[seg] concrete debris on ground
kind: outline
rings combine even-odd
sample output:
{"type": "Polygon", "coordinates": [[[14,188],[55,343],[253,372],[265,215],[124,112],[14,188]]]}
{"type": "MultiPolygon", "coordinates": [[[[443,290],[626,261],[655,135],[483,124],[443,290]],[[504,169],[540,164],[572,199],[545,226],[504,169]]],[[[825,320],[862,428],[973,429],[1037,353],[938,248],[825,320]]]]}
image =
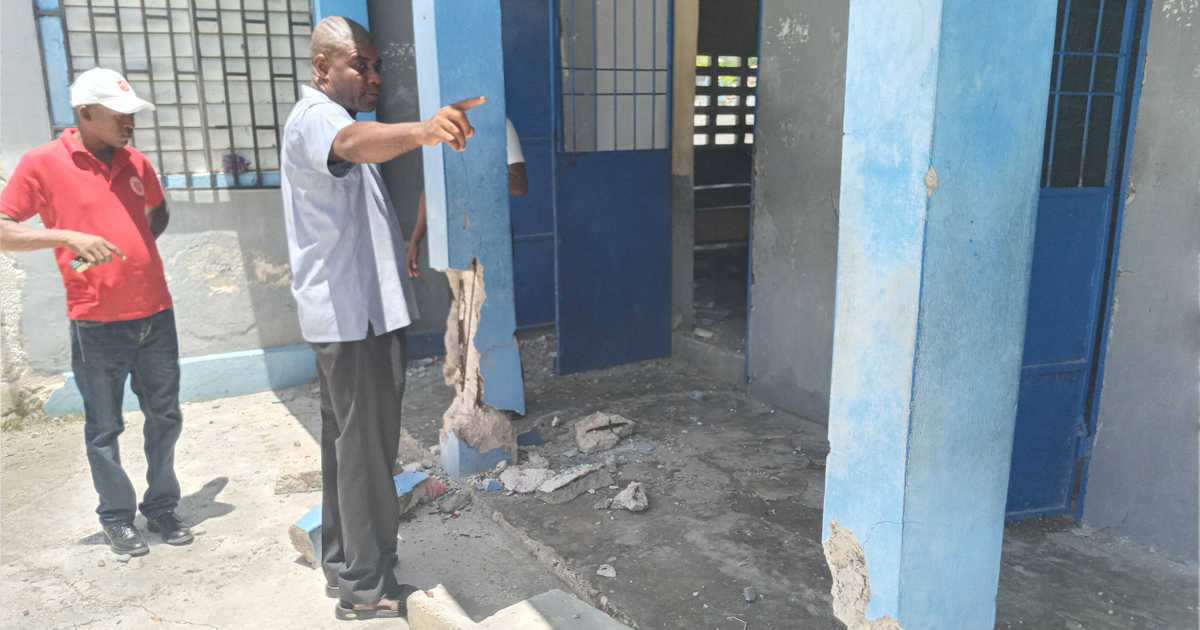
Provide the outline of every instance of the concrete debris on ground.
{"type": "Polygon", "coordinates": [[[653,445],[647,442],[641,442],[636,445],[636,449],[640,455],[650,455],[654,449],[653,445]]]}
{"type": "Polygon", "coordinates": [[[527,462],[531,468],[549,468],[550,465],[548,460],[543,456],[535,452],[531,452],[528,456],[527,462]]]}
{"type": "Polygon", "coordinates": [[[559,416],[555,416],[552,421],[551,424],[552,427],[559,427],[561,423],[559,416]]]}
{"type": "Polygon", "coordinates": [[[501,473],[507,468],[508,462],[506,461],[500,461],[496,466],[494,470],[497,474],[501,473]]]}
{"type": "Polygon", "coordinates": [[[617,445],[621,438],[633,434],[635,422],[619,415],[602,412],[596,412],[580,421],[575,426],[575,435],[577,444],[581,452],[587,454],[609,449],[617,445]]]}
{"type": "Polygon", "coordinates": [[[634,512],[644,511],[649,505],[648,497],[645,492],[640,482],[632,482],[612,500],[611,509],[625,509],[634,512]]]}
{"type": "Polygon", "coordinates": [[[615,568],[608,564],[601,564],[597,570],[596,574],[602,577],[611,578],[617,578],[617,573],[615,568]]]}
{"type": "Polygon", "coordinates": [[[743,593],[744,597],[747,602],[752,602],[756,600],[758,596],[753,586],[745,587],[743,593]]]}
{"type": "Polygon", "coordinates": [[[703,402],[705,398],[705,393],[699,390],[695,390],[689,393],[689,398],[696,402],[703,402]]]}
{"type": "Polygon", "coordinates": [[[410,462],[402,465],[402,472],[414,472],[421,471],[425,466],[420,462],[410,462]]]}
{"type": "Polygon", "coordinates": [[[472,495],[462,491],[446,496],[437,502],[435,506],[440,513],[447,514],[463,511],[472,501],[472,495]]]}
{"type": "Polygon", "coordinates": [[[275,495],[281,495],[297,493],[304,493],[321,491],[323,487],[322,482],[322,474],[320,470],[297,473],[287,473],[281,474],[277,477],[274,490],[275,495]]]}
{"type": "Polygon", "coordinates": [[[713,337],[714,333],[710,330],[703,328],[696,328],[692,331],[694,335],[703,339],[708,339],[713,337]]]}
{"type": "Polygon", "coordinates": [[[556,505],[566,503],[591,490],[597,490],[612,484],[613,480],[611,474],[600,464],[585,464],[568,470],[553,477],[542,484],[538,489],[538,497],[545,502],[556,505]]]}
{"type": "Polygon", "coordinates": [[[536,491],[540,486],[548,481],[554,474],[552,470],[545,468],[529,468],[523,469],[516,467],[509,467],[500,476],[500,480],[507,490],[524,494],[536,491]]]}

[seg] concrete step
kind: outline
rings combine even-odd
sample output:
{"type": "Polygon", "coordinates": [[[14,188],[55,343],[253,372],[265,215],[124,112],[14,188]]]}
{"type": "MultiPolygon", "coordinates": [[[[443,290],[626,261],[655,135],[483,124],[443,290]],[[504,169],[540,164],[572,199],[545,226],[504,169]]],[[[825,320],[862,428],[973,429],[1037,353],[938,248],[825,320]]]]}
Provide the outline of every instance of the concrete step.
{"type": "Polygon", "coordinates": [[[408,599],[408,622],[412,630],[625,630],[627,627],[575,597],[557,589],[546,592],[499,611],[490,617],[478,623],[472,621],[443,586],[439,585],[430,591],[413,593],[408,599]]]}

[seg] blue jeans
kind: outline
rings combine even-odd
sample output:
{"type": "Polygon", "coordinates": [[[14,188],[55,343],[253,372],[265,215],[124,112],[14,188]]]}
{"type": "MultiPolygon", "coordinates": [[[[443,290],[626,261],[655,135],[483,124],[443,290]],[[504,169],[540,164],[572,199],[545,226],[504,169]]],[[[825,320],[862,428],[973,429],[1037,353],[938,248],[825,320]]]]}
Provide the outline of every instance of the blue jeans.
{"type": "Polygon", "coordinates": [[[155,518],[178,507],[180,488],[174,469],[174,450],[182,425],[182,416],[178,400],[180,377],[178,344],[173,309],[167,309],[148,317],[127,321],[105,322],[73,320],[70,327],[74,376],[84,401],[86,450],[99,503],[97,510],[101,524],[106,526],[132,522],[138,509],[148,518],[155,518]],[[141,505],[137,504],[134,488],[120,463],[119,438],[125,427],[122,409],[125,380],[131,376],[131,390],[136,394],[145,417],[144,434],[148,486],[141,505]]]}

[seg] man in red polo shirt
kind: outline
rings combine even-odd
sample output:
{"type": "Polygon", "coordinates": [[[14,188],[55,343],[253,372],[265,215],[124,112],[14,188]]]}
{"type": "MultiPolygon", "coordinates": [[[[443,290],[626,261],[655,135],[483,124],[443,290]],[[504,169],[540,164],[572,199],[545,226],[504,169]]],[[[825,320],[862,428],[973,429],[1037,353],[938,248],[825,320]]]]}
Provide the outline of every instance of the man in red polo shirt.
{"type": "Polygon", "coordinates": [[[174,449],[181,430],[178,347],[172,303],[155,240],[167,227],[169,215],[154,168],[140,151],[127,146],[134,127],[134,113],[155,106],[137,97],[121,75],[105,68],[85,71],[71,87],[71,102],[79,121],[78,128],[67,128],[58,139],[24,154],[0,196],[0,248],[17,251],[53,248],[66,290],[74,375],[84,401],[86,449],[99,502],[97,512],[110,548],[117,554],[142,555],[150,550],[133,522],[138,508],[147,518],[149,531],[161,533],[163,541],[175,545],[190,543],[194,535],[175,513],[181,490],[174,471],[174,449]],[[133,485],[121,466],[118,439],[124,428],[122,406],[125,380],[129,377],[145,417],[144,431],[148,487],[139,506],[133,485]],[[38,214],[45,230],[20,224],[38,214]]]}

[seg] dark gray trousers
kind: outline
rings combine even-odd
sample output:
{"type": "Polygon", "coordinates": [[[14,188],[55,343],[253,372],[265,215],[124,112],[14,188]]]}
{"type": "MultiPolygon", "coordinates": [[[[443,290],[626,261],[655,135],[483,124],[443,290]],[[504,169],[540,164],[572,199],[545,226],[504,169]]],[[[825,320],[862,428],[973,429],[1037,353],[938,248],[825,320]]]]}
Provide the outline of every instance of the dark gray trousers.
{"type": "Polygon", "coordinates": [[[401,423],[401,403],[405,388],[406,362],[405,331],[401,329],[377,336],[369,328],[366,340],[310,344],[316,355],[321,396],[323,504],[322,515],[323,568],[328,585],[339,587],[341,600],[353,603],[370,603],[399,594],[397,539],[400,514],[392,472],[397,455],[401,423]]]}

